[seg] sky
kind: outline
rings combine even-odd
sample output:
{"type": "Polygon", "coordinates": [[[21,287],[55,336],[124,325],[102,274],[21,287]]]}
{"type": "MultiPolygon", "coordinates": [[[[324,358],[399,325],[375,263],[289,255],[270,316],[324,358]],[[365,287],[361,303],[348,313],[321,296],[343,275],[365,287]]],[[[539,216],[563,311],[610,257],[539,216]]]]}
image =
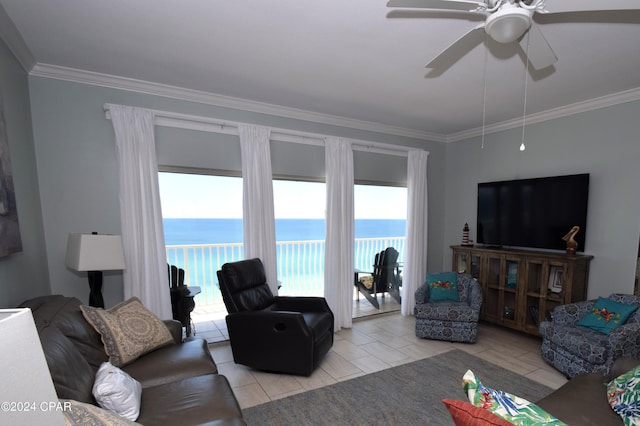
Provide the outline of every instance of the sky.
{"type": "MultiPolygon", "coordinates": [[[[160,172],[159,177],[163,217],[168,218],[242,218],[242,178],[160,172]]],[[[324,218],[325,208],[325,183],[282,181],[277,179],[274,183],[274,209],[276,218],[324,218]]],[[[354,216],[359,219],[406,219],[406,188],[360,185],[356,185],[354,193],[354,216]]]]}

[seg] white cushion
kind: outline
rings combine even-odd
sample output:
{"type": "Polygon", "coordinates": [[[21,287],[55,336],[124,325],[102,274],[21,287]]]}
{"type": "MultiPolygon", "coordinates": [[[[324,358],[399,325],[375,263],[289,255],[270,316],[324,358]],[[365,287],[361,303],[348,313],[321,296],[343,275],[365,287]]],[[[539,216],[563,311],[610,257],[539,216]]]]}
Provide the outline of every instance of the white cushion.
{"type": "Polygon", "coordinates": [[[140,383],[123,371],[108,362],[103,362],[96,374],[93,390],[93,395],[100,406],[117,414],[124,417],[129,420],[134,421],[138,418],[140,410],[142,389],[140,383]]]}

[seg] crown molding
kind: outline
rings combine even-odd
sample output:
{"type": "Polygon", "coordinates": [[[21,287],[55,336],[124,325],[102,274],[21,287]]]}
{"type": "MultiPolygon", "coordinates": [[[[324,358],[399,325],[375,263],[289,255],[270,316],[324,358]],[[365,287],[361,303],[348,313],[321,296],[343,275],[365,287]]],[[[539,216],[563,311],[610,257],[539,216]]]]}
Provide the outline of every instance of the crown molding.
{"type": "MultiPolygon", "coordinates": [[[[620,92],[593,99],[564,106],[532,114],[526,116],[525,125],[537,123],[585,112],[620,104],[640,100],[640,88],[637,88],[620,92]]],[[[484,131],[485,135],[515,128],[521,128],[523,124],[523,120],[521,116],[520,118],[510,120],[485,126],[484,131]]],[[[454,142],[482,135],[482,127],[478,127],[473,129],[451,134],[447,136],[447,142],[454,142]]]]}
{"type": "Polygon", "coordinates": [[[0,5],[0,37],[7,45],[9,49],[17,59],[20,64],[27,73],[31,71],[35,65],[36,61],[32,53],[26,44],[23,38],[1,4],[0,5]]]}
{"type": "Polygon", "coordinates": [[[373,132],[439,142],[446,142],[446,135],[425,132],[371,122],[324,114],[243,99],[230,97],[211,93],[134,79],[46,64],[37,63],[29,73],[34,76],[56,79],[148,94],[204,104],[248,111],[306,121],[373,132]]]}
{"type": "MultiPolygon", "coordinates": [[[[200,91],[134,79],[46,64],[36,63],[30,71],[31,75],[142,93],[198,103],[271,115],[360,130],[437,142],[454,142],[483,135],[483,126],[451,134],[440,134],[421,131],[325,114],[226,96],[200,91]]],[[[526,115],[526,125],[537,123],[628,102],[640,100],[640,87],[625,91],[532,114],[526,115]]],[[[524,121],[520,118],[509,120],[484,126],[484,135],[521,127],[524,121]]],[[[0,25],[2,22],[2,11],[0,6],[0,25]]]]}

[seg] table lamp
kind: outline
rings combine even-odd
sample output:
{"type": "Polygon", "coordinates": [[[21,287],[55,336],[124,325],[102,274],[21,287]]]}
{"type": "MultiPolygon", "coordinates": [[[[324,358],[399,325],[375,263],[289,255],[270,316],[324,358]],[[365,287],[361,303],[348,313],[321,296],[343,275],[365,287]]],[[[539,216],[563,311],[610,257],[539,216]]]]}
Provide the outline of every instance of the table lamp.
{"type": "Polygon", "coordinates": [[[31,310],[27,308],[17,309],[0,309],[0,339],[3,343],[3,348],[0,352],[0,384],[0,400],[2,404],[2,410],[0,414],[0,423],[9,425],[56,425],[61,426],[65,425],[63,414],[65,408],[59,402],[32,315],[31,310]]]}
{"type": "Polygon", "coordinates": [[[102,271],[109,270],[123,270],[125,266],[121,235],[93,234],[70,233],[68,240],[66,258],[66,265],[70,268],[77,271],[87,271],[90,290],[89,305],[95,307],[104,308],[104,303],[102,293],[102,271]]]}

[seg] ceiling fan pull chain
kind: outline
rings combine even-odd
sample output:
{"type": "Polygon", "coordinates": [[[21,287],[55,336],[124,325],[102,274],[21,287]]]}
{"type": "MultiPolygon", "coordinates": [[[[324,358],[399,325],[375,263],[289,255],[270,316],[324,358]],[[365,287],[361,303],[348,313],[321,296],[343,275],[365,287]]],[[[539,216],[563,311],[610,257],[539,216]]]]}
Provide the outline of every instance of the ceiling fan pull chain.
{"type": "Polygon", "coordinates": [[[486,75],[488,56],[488,47],[486,46],[487,42],[487,36],[485,33],[485,41],[484,39],[485,48],[483,72],[483,101],[482,124],[481,149],[484,149],[485,132],[486,112],[486,92],[487,82],[486,75]]]}
{"type": "Polygon", "coordinates": [[[529,57],[529,53],[530,33],[527,33],[527,43],[525,64],[524,85],[524,96],[523,109],[522,132],[522,139],[520,147],[520,151],[525,151],[525,142],[524,144],[525,136],[526,114],[527,97],[528,79],[529,57]]]}

